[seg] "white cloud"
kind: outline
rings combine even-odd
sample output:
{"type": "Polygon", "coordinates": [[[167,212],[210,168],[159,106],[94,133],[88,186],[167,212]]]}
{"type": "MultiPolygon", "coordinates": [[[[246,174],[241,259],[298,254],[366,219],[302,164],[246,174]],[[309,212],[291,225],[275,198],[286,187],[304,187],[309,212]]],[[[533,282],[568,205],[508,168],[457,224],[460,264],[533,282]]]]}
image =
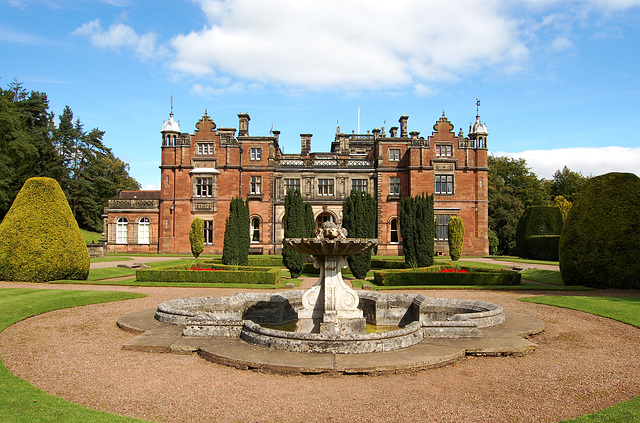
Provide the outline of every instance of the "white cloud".
{"type": "Polygon", "coordinates": [[[150,32],[145,34],[139,35],[129,26],[122,23],[113,24],[106,31],[97,19],[84,24],[73,32],[73,34],[88,37],[93,45],[100,48],[118,50],[122,48],[130,49],[137,53],[142,60],[148,60],[163,55],[164,47],[157,47],[157,34],[150,32]]]}
{"type": "Polygon", "coordinates": [[[150,184],[147,184],[143,186],[142,185],[142,190],[160,190],[160,184],[158,183],[154,183],[150,184]]]}
{"type": "Polygon", "coordinates": [[[555,38],[551,44],[551,47],[552,51],[556,52],[560,52],[568,50],[574,48],[575,46],[573,42],[567,38],[563,36],[558,36],[560,37],[555,38]]]}
{"type": "Polygon", "coordinates": [[[630,172],[640,176],[640,148],[630,148],[614,146],[609,147],[579,148],[567,148],[547,150],[529,150],[515,153],[497,152],[491,153],[497,156],[504,156],[525,159],[527,164],[536,175],[541,178],[551,179],[556,171],[566,166],[572,171],[579,172],[586,176],[595,176],[610,172],[630,172]]]}
{"type": "Polygon", "coordinates": [[[273,0],[268,2],[253,0],[196,0],[210,22],[210,26],[175,37],[171,43],[177,54],[174,69],[197,76],[212,76],[229,75],[239,79],[306,87],[390,88],[421,84],[431,81],[456,80],[473,71],[487,67],[503,70],[517,68],[527,59],[528,49],[519,41],[517,23],[499,14],[500,1],[469,0],[465,2],[406,0],[400,2],[327,0],[322,2],[302,2],[295,0],[273,0]]]}

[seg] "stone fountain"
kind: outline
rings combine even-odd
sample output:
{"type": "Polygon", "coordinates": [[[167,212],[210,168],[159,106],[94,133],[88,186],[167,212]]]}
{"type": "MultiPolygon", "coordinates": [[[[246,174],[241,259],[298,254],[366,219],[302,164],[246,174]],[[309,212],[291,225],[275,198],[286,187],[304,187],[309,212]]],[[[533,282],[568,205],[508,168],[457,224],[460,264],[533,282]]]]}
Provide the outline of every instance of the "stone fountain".
{"type": "Polygon", "coordinates": [[[284,239],[283,245],[301,253],[309,255],[314,257],[314,267],[319,268],[320,275],[315,285],[304,293],[302,297],[302,309],[298,310],[297,331],[305,333],[318,333],[331,335],[348,334],[366,334],[366,321],[363,315],[363,310],[359,308],[359,295],[352,289],[346,285],[342,277],[342,268],[347,266],[346,256],[367,252],[379,243],[379,239],[361,239],[347,238],[347,230],[339,227],[333,222],[324,222],[321,228],[317,229],[314,238],[294,238],[284,239]]]}
{"type": "Polygon", "coordinates": [[[238,293],[229,297],[207,297],[178,299],[163,302],[153,311],[144,311],[121,317],[117,323],[121,328],[142,334],[123,345],[128,350],[161,351],[182,353],[195,351],[208,360],[241,368],[258,368],[266,371],[312,373],[329,372],[352,373],[373,373],[405,371],[434,367],[453,362],[467,354],[490,355],[520,355],[534,350],[536,345],[521,337],[540,332],[544,326],[538,319],[506,312],[498,305],[481,301],[425,297],[421,294],[401,293],[386,294],[370,291],[354,291],[342,278],[342,268],[347,266],[346,256],[368,251],[379,243],[377,239],[348,239],[346,230],[328,222],[316,231],[314,238],[285,239],[282,244],[299,252],[313,256],[315,265],[321,271],[317,282],[308,290],[288,290],[276,293],[238,293]],[[366,324],[387,330],[367,333],[366,324]]]}

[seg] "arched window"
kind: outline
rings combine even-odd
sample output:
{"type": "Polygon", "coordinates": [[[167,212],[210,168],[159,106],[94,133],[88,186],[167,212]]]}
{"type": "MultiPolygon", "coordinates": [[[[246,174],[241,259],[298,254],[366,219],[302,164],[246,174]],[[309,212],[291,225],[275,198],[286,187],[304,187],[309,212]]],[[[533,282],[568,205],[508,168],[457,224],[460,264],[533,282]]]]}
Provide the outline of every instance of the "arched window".
{"type": "Polygon", "coordinates": [[[116,225],[116,244],[127,244],[128,236],[128,219],[122,217],[117,220],[116,225]]]}
{"type": "Polygon", "coordinates": [[[138,225],[138,244],[150,244],[150,221],[148,217],[144,217],[139,220],[138,225]]]}
{"type": "Polygon", "coordinates": [[[324,222],[331,221],[329,222],[334,222],[334,218],[332,214],[328,212],[324,212],[317,216],[316,221],[316,228],[320,228],[324,222]]]}
{"type": "Polygon", "coordinates": [[[399,243],[399,221],[397,218],[393,218],[390,222],[390,243],[399,243]]]}
{"type": "Polygon", "coordinates": [[[257,217],[255,217],[251,219],[251,229],[250,227],[251,232],[250,234],[252,243],[256,243],[260,242],[260,219],[257,217]]]}

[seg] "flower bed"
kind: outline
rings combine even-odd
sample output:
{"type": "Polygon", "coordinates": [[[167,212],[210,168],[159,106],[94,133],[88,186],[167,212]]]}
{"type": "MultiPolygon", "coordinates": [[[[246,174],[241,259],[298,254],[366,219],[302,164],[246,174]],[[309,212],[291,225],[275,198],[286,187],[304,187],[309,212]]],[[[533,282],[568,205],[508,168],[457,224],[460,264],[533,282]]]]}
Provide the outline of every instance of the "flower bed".
{"type": "Polygon", "coordinates": [[[192,269],[193,265],[182,265],[162,268],[150,269],[141,269],[136,271],[136,277],[139,282],[188,282],[211,283],[236,283],[259,284],[277,284],[280,279],[280,268],[274,267],[234,266],[230,266],[215,264],[214,266],[208,265],[206,260],[196,269],[192,269]]]}
{"type": "Polygon", "coordinates": [[[378,271],[374,271],[374,284],[382,286],[407,286],[464,285],[476,285],[480,286],[503,285],[516,285],[521,283],[521,275],[517,272],[505,270],[482,270],[460,267],[456,268],[452,268],[448,266],[436,265],[431,267],[410,269],[389,269],[378,271]]]}

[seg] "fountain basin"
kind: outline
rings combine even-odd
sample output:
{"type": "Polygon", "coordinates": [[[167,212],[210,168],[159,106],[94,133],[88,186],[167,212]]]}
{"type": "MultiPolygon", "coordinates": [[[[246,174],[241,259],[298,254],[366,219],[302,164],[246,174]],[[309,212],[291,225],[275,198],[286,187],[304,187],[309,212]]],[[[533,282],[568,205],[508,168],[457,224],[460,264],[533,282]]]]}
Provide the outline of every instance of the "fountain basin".
{"type": "Polygon", "coordinates": [[[267,328],[260,325],[280,325],[297,319],[297,313],[302,307],[303,289],[274,293],[240,293],[230,297],[206,297],[172,300],[159,304],[154,316],[159,321],[183,326],[183,336],[210,337],[237,337],[257,346],[296,352],[323,353],[343,353],[347,354],[389,351],[410,347],[428,338],[473,338],[482,336],[481,329],[501,324],[506,320],[502,306],[485,302],[469,300],[428,298],[420,294],[386,294],[358,290],[359,306],[367,323],[377,325],[396,325],[401,329],[381,333],[363,334],[334,334],[290,332],[267,328]]]}

